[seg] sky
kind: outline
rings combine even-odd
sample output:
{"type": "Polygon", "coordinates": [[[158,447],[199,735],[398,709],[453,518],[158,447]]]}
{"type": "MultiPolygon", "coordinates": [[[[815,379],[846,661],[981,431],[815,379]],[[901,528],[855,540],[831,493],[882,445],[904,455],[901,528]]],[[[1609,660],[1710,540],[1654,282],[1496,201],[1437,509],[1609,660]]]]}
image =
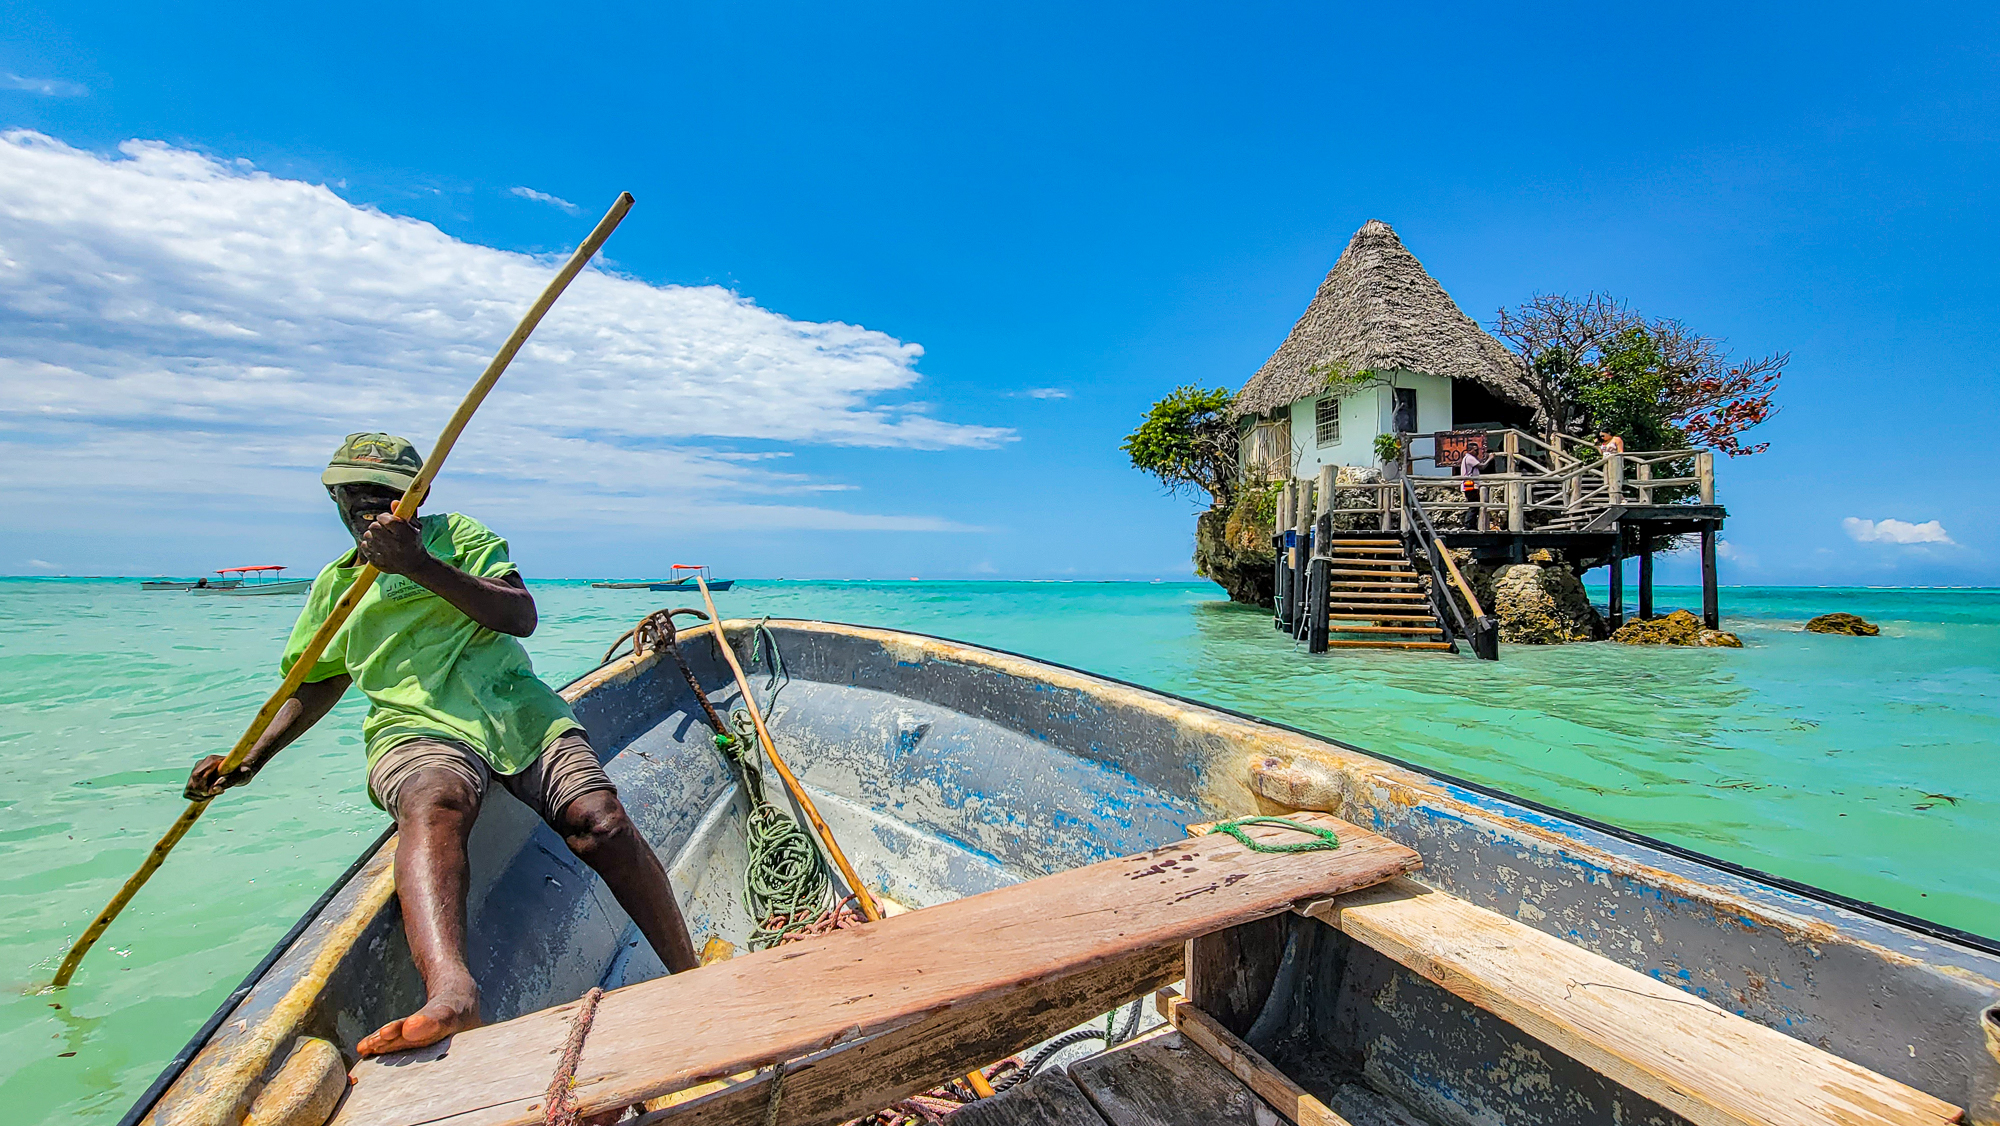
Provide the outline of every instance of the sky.
{"type": "MultiPolygon", "coordinates": [[[[1356,228],[1382,218],[1475,320],[1541,292],[1607,291],[1755,354],[1791,352],[1767,453],[1718,465],[1725,584],[2000,584],[1994,474],[1997,205],[2000,198],[2000,15],[1990,6],[1677,6],[1108,5],[112,5],[0,4],[0,574],[185,574],[266,561],[311,571],[347,546],[315,475],[347,432],[383,428],[428,443],[559,260],[622,190],[639,204],[511,368],[440,476],[430,507],[467,511],[504,533],[530,577],[650,577],[685,561],[736,577],[1189,578],[1194,499],[1166,495],[1117,449],[1150,403],[1181,383],[1239,388],[1281,341],[1356,228]]],[[[1692,581],[1694,560],[1675,556],[1660,580],[1692,581]]]]}

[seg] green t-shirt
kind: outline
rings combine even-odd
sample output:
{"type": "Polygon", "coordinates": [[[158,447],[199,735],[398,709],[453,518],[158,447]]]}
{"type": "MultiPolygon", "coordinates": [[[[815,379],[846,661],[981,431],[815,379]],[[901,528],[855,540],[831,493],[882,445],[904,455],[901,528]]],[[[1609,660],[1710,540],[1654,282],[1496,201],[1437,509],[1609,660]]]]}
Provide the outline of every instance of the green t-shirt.
{"type": "MultiPolygon", "coordinates": [[[[388,749],[415,738],[440,738],[470,745],[500,774],[512,775],[526,768],[557,738],[580,727],[566,702],[534,674],[528,654],[517,638],[481,627],[451,604],[405,576],[381,574],[334,637],[305,681],[314,682],[348,673],[372,705],[363,727],[370,767],[388,749]]],[[[515,573],[504,539],[468,516],[454,513],[419,517],[423,546],[433,556],[475,577],[496,578],[515,573]]],[[[320,572],[280,660],[287,673],[360,568],[352,550],[320,572]]]]}

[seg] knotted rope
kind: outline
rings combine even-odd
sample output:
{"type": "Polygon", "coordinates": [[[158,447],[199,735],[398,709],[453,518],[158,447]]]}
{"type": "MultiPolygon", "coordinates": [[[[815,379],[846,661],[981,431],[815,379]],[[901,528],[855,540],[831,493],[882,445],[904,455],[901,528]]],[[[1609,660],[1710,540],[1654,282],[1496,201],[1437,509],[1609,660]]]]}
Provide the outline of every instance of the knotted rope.
{"type": "Polygon", "coordinates": [[[601,987],[594,987],[583,996],[571,1027],[563,1055],[544,1097],[544,1126],[581,1126],[582,1120],[574,1101],[575,1074],[587,1036],[592,1025],[598,1004],[605,992],[601,987]]]}

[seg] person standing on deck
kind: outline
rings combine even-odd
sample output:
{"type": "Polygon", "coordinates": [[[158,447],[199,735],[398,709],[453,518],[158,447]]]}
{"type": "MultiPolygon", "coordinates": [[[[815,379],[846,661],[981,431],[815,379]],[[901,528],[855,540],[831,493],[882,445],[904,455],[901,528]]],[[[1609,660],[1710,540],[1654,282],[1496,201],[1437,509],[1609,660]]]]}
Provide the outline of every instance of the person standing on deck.
{"type": "Polygon", "coordinates": [[[1461,488],[1468,503],[1476,503],[1479,497],[1479,487],[1477,479],[1483,467],[1491,458],[1483,459],[1474,453],[1472,445],[1468,442],[1465,452],[1460,461],[1459,469],[1463,479],[1461,488]]]}
{"type": "Polygon", "coordinates": [[[421,469],[422,460],[408,440],[379,433],[350,434],[321,477],[357,547],[320,571],[280,662],[287,673],[364,561],[382,571],[292,699],[283,705],[236,772],[218,777],[222,756],[208,756],[194,767],[185,790],[189,800],[205,799],[250,780],[274,755],[328,714],[350,685],[358,685],[372,705],[365,723],[369,796],[397,822],[396,881],[409,946],[427,990],[420,1010],[383,1026],[357,1045],[363,1057],[424,1046],[479,1024],[479,994],[464,957],[469,834],[488,789],[496,782],[546,821],[605,882],[671,973],[696,968],[698,961],[665,870],[628,815],[566,702],[535,675],[520,640],[537,628],[537,608],[501,537],[471,518],[455,513],[398,520],[391,511],[421,469]]]}

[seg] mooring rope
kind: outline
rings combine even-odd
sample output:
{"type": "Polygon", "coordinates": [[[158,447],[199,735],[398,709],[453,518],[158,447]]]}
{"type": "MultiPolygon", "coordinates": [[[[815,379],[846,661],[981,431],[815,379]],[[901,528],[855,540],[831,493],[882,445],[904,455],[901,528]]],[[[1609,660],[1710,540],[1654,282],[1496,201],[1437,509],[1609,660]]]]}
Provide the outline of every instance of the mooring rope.
{"type": "Polygon", "coordinates": [[[1340,846],[1337,836],[1333,831],[1323,827],[1278,817],[1264,816],[1250,816],[1216,823],[1208,830],[1208,834],[1227,834],[1254,852],[1267,853],[1292,853],[1336,849],[1340,846]],[[1309,834],[1318,839],[1288,844],[1267,844],[1251,838],[1242,827],[1247,825],[1271,825],[1309,834]]]}
{"type": "Polygon", "coordinates": [[[582,997],[576,1017],[571,1026],[564,1052],[545,1095],[543,1119],[545,1126],[580,1126],[582,1120],[574,1101],[575,1074],[587,1036],[594,1021],[595,1012],[605,991],[600,987],[594,987],[582,997]]]}

